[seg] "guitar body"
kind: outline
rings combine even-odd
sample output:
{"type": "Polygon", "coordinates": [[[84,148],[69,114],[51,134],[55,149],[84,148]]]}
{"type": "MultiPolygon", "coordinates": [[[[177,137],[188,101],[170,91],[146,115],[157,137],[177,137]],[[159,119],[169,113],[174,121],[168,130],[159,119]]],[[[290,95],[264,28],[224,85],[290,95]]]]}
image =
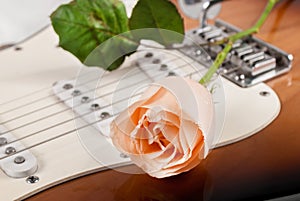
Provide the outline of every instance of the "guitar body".
{"type": "MultiPolygon", "coordinates": [[[[41,179],[35,184],[29,184],[25,178],[13,179],[1,172],[0,176],[1,180],[0,187],[5,191],[3,200],[21,200],[25,199],[30,201],[41,200],[131,200],[240,200],[244,199],[255,200],[279,196],[297,192],[300,187],[300,162],[299,158],[300,150],[300,140],[298,127],[300,115],[300,62],[299,58],[300,46],[297,42],[300,25],[300,19],[296,17],[300,4],[298,0],[285,0],[278,5],[258,35],[258,37],[294,55],[293,71],[266,83],[278,94],[282,106],[280,114],[274,122],[256,135],[234,144],[214,149],[200,165],[191,171],[175,177],[160,180],[152,178],[144,174],[138,175],[122,173],[126,170],[131,171],[135,166],[127,166],[120,168],[124,171],[107,170],[96,161],[85,149],[75,132],[37,147],[33,147],[32,151],[37,158],[39,171],[35,175],[41,179]]],[[[1,84],[0,91],[5,92],[5,96],[1,96],[0,111],[0,121],[5,123],[7,130],[12,129],[50,115],[46,120],[13,131],[17,138],[27,133],[39,132],[39,128],[44,128],[75,117],[70,109],[56,117],[53,111],[61,111],[66,109],[63,104],[55,104],[60,100],[53,96],[52,87],[54,81],[73,79],[81,65],[73,56],[59,48],[55,51],[55,44],[43,46],[43,36],[20,45],[21,51],[13,48],[0,52],[1,62],[6,73],[0,75],[1,84]],[[44,59],[32,55],[39,55],[47,51],[49,60],[43,69],[44,59]],[[46,106],[44,110],[18,118],[19,115],[46,106]],[[33,61],[27,63],[29,51],[33,61]],[[29,100],[40,100],[32,105],[29,100]],[[40,90],[28,95],[33,89],[40,90]],[[18,66],[18,68],[9,68],[9,66],[18,66]],[[27,102],[26,107],[20,107],[27,102]],[[31,49],[29,47],[40,47],[31,49]]],[[[256,20],[266,2],[257,0],[250,2],[245,0],[224,2],[220,18],[241,28],[247,28],[256,20]]],[[[37,142],[49,139],[76,126],[74,121],[70,121],[62,127],[47,130],[41,134],[27,138],[22,142],[25,147],[29,147],[37,142]]],[[[50,29],[41,33],[51,40],[59,41],[50,29]]],[[[190,20],[186,22],[189,28],[194,26],[194,22],[190,20]]]]}

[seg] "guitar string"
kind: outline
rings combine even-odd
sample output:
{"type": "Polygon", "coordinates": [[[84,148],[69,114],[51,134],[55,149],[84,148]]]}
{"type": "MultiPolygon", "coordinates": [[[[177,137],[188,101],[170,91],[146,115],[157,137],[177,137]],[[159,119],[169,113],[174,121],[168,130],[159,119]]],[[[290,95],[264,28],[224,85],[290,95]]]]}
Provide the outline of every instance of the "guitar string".
{"type": "MultiPolygon", "coordinates": [[[[10,100],[6,101],[2,103],[0,103],[0,107],[1,106],[5,105],[10,104],[19,100],[25,98],[29,97],[43,91],[51,89],[51,87],[47,86],[49,87],[45,87],[32,92],[25,95],[14,98],[10,100]]],[[[1,111],[0,116],[2,113],[1,111]]]]}
{"type": "MultiPolygon", "coordinates": [[[[14,111],[23,107],[28,106],[43,100],[47,98],[49,98],[55,96],[55,94],[51,94],[44,96],[36,99],[36,100],[31,101],[15,107],[12,109],[7,110],[0,113],[0,115],[1,115],[14,111]]],[[[1,106],[15,102],[20,100],[31,96],[43,91],[52,89],[52,87],[46,87],[42,89],[40,89],[38,90],[25,95],[11,100],[12,101],[8,101],[1,104],[0,105],[1,106]]],[[[84,77],[92,73],[93,72],[88,72],[90,73],[84,73],[83,77],[84,77]]],[[[77,78],[75,77],[71,78],[70,79],[70,80],[75,79],[77,78]]]]}
{"type": "MultiPolygon", "coordinates": [[[[82,104],[79,104],[72,107],[73,108],[68,108],[46,116],[31,122],[29,122],[27,123],[12,129],[6,131],[0,134],[0,136],[5,134],[16,130],[33,124],[43,120],[51,117],[57,115],[66,111],[68,111],[77,107],[81,105],[82,104]]],[[[108,94],[104,94],[101,96],[95,97],[94,101],[95,100],[96,100],[106,96],[111,95],[111,93],[106,93],[108,94]]],[[[125,87],[117,90],[116,92],[119,91],[126,89],[128,86],[125,87]]],[[[185,67],[184,64],[183,66],[179,66],[176,68],[174,68],[174,70],[176,69],[185,67]]],[[[138,83],[134,83],[129,86],[133,86],[140,82],[136,82],[138,83]]],[[[145,81],[144,79],[143,81],[145,81]]]]}
{"type": "Polygon", "coordinates": [[[13,156],[17,154],[21,153],[28,150],[39,146],[44,144],[55,140],[68,135],[73,133],[84,128],[86,128],[102,121],[103,120],[93,122],[85,125],[78,128],[73,129],[66,132],[62,133],[58,135],[43,141],[41,141],[35,144],[28,146],[27,147],[14,152],[14,153],[11,154],[0,158],[0,161],[13,156]]]}
{"type": "MultiPolygon", "coordinates": [[[[33,124],[38,122],[49,118],[59,114],[73,109],[78,107],[82,105],[80,102],[79,104],[72,106],[74,107],[64,109],[62,110],[51,114],[36,120],[19,126],[15,128],[8,130],[4,132],[0,133],[0,136],[5,134],[16,130],[33,124]]],[[[106,96],[110,95],[113,93],[111,92],[104,94],[100,96],[94,98],[94,101],[106,96]]],[[[128,86],[119,89],[115,92],[123,90],[130,86],[133,86],[141,82],[142,81],[139,81],[134,83],[133,83],[128,86]]],[[[67,99],[65,99],[65,101],[70,100],[75,97],[71,97],[67,99]]],[[[112,82],[110,82],[110,84],[114,84],[116,82],[114,81],[112,82]]],[[[100,88],[96,88],[92,90],[95,90],[100,88]]],[[[63,100],[60,102],[64,102],[63,100]]],[[[143,81],[145,80],[141,80],[143,81]]]]}
{"type": "MultiPolygon", "coordinates": [[[[52,128],[62,125],[71,121],[75,119],[83,117],[89,114],[92,114],[92,112],[90,112],[77,116],[74,117],[65,121],[53,125],[36,132],[29,134],[18,139],[19,140],[12,141],[6,144],[6,145],[11,144],[18,141],[25,139],[31,136],[33,136],[37,134],[52,128]]],[[[39,119],[35,121],[31,122],[28,123],[4,132],[0,134],[0,136],[5,134],[30,125],[38,122],[45,119],[50,118],[47,116],[44,117],[39,119]]],[[[193,62],[188,63],[190,64],[184,64],[186,65],[179,66],[171,70],[181,69],[188,66],[192,64],[193,62]]],[[[112,94],[113,93],[108,93],[101,96],[95,97],[94,101],[95,100],[99,99],[112,94]]],[[[81,105],[80,103],[79,105],[75,106],[71,107],[73,108],[68,108],[62,111],[67,111],[71,109],[73,109],[81,105]]],[[[119,103],[123,101],[128,99],[130,97],[126,97],[126,98],[120,100],[114,103],[119,103]]],[[[110,106],[111,105],[104,105],[106,106],[102,106],[101,109],[104,109],[110,106]]],[[[125,89],[129,86],[124,87],[126,88],[122,88],[114,92],[117,92],[125,89]]],[[[135,97],[141,94],[138,94],[133,97],[135,97]]],[[[137,83],[135,83],[131,85],[133,86],[137,83]]],[[[143,81],[145,81],[144,79],[143,81]]]]}
{"type": "MultiPolygon", "coordinates": [[[[60,103],[64,103],[62,102],[70,100],[74,97],[69,97],[71,98],[68,98],[64,100],[60,100],[58,101],[47,105],[34,110],[28,112],[18,116],[12,118],[4,121],[5,122],[1,122],[0,124],[5,124],[10,122],[24,117],[30,115],[34,113],[39,112],[43,110],[59,104],[60,103]]],[[[108,85],[115,83],[115,81],[113,81],[109,83],[102,87],[110,86],[108,85]]],[[[91,89],[93,90],[89,90],[82,93],[83,94],[90,92],[95,89],[91,89]]],[[[61,91],[61,92],[57,94],[58,96],[60,94],[66,91],[61,91]]],[[[59,113],[64,112],[65,110],[61,111],[56,113],[59,113]]],[[[52,94],[52,96],[56,97],[56,95],[56,94],[52,94]]],[[[94,79],[92,80],[97,80],[98,78],[94,79]]]]}
{"type": "MultiPolygon", "coordinates": [[[[14,111],[23,107],[28,106],[43,100],[47,98],[55,96],[55,94],[52,94],[45,96],[32,101],[28,103],[26,103],[22,105],[15,107],[14,108],[0,113],[0,115],[1,115],[14,111]]],[[[12,102],[20,100],[20,99],[29,97],[31,94],[35,94],[43,90],[44,89],[40,89],[35,92],[33,92],[29,94],[25,95],[15,99],[10,100],[12,101],[7,101],[3,103],[0,103],[0,106],[2,106],[6,104],[12,103],[12,102]]],[[[149,52],[149,50],[140,50],[137,52],[149,52]]],[[[83,77],[84,76],[85,76],[94,72],[87,72],[89,73],[84,73],[83,77]]],[[[104,77],[108,76],[109,74],[105,72],[103,76],[104,77]]],[[[46,87],[44,90],[47,90],[53,88],[51,87],[46,87]]],[[[79,85],[76,86],[80,86],[84,84],[87,84],[88,82],[84,83],[82,83],[79,85]]],[[[97,79],[89,80],[90,82],[94,81],[99,78],[95,78],[97,79]]],[[[76,77],[78,76],[71,78],[70,79],[70,80],[78,78],[76,77]]],[[[59,104],[60,102],[56,103],[59,104]]]]}
{"type": "MultiPolygon", "coordinates": [[[[74,117],[69,119],[62,122],[57,123],[38,131],[28,134],[17,139],[9,142],[4,145],[7,146],[14,143],[31,137],[36,136],[36,135],[48,130],[55,128],[59,126],[61,126],[72,121],[83,117],[94,113],[92,112],[86,112],[86,113],[79,115],[78,115],[74,117]]],[[[129,99],[131,97],[126,97],[122,99],[115,102],[113,103],[116,104],[120,103],[129,99]]],[[[112,105],[108,104],[100,108],[103,109],[107,108],[112,105]]],[[[139,93],[132,97],[136,97],[142,94],[143,93],[139,93]]],[[[110,118],[116,115],[113,115],[108,118],[110,118]]]]}
{"type": "MultiPolygon", "coordinates": [[[[4,115],[3,114],[11,112],[21,108],[24,107],[35,104],[40,101],[44,100],[48,98],[54,97],[57,95],[55,94],[50,94],[46,96],[45,96],[29,102],[19,106],[15,107],[14,108],[0,113],[0,115],[4,115]]],[[[99,78],[95,78],[79,84],[79,85],[76,86],[78,87],[83,85],[85,84],[89,84],[87,83],[92,82],[98,79],[99,78]]],[[[85,73],[81,76],[84,77],[88,75],[94,73],[92,72],[87,72],[89,73],[85,73]]],[[[70,78],[70,80],[74,80],[78,77],[72,77],[74,78],[70,78]]],[[[52,87],[48,87],[46,88],[47,90],[52,89],[52,87]]],[[[59,94],[65,92],[63,91],[62,91],[57,94],[59,94]]],[[[106,74],[102,77],[106,77],[108,75],[106,74]]],[[[22,98],[26,98],[26,94],[25,96],[21,97],[22,98]]],[[[61,102],[55,102],[58,104],[61,102]]],[[[53,105],[49,106],[51,105],[48,106],[50,107],[53,105]]],[[[125,67],[123,68],[128,68],[126,67],[125,67]]],[[[42,91],[40,90],[39,90],[37,91],[42,91]]]]}
{"type": "MultiPolygon", "coordinates": [[[[75,132],[83,129],[106,120],[107,119],[102,119],[89,123],[85,125],[78,128],[75,128],[71,130],[65,132],[51,138],[44,140],[32,145],[28,146],[25,148],[18,150],[14,152],[9,155],[4,156],[0,158],[0,161],[13,156],[17,154],[21,153],[28,150],[39,146],[55,140],[60,138],[71,134],[75,132]]],[[[200,72],[198,71],[197,71],[193,73],[189,73],[182,77],[191,76],[194,74],[200,72]]],[[[117,113],[113,115],[117,115],[120,113],[117,113]]]]}
{"type": "MultiPolygon", "coordinates": [[[[6,114],[6,113],[14,111],[23,107],[31,105],[43,100],[47,98],[55,96],[55,94],[52,94],[45,96],[29,102],[22,105],[17,106],[12,109],[2,112],[0,112],[0,115],[6,114]]],[[[46,87],[42,89],[40,89],[38,90],[25,95],[11,100],[9,101],[3,102],[5,103],[0,103],[0,106],[2,106],[6,104],[11,104],[11,103],[19,100],[23,98],[27,98],[28,96],[33,95],[42,91],[51,89],[53,87],[46,87]]],[[[95,78],[97,79],[93,79],[79,85],[77,85],[77,87],[88,83],[94,81],[99,78],[95,78]]],[[[92,72],[87,72],[80,76],[83,77],[84,77],[88,75],[94,73],[92,72]]],[[[146,52],[150,50],[148,50],[140,50],[137,52],[146,52]]],[[[146,57],[144,56],[140,56],[140,57],[136,59],[140,59],[146,57]]],[[[70,78],[70,80],[73,80],[77,78],[77,75],[76,77],[70,78]]],[[[127,66],[122,69],[119,70],[125,70],[123,69],[127,68],[131,66],[127,66]]],[[[106,74],[102,76],[105,77],[109,74],[106,74]]],[[[63,92],[64,91],[60,92],[63,93],[63,92]]],[[[58,102],[57,104],[59,104],[58,102]]]]}
{"type": "MultiPolygon", "coordinates": [[[[30,134],[28,134],[22,137],[17,139],[18,140],[11,141],[6,144],[6,146],[11,144],[28,138],[36,135],[47,130],[63,125],[74,120],[85,116],[94,113],[92,112],[88,112],[81,115],[76,116],[72,118],[56,124],[50,126],[41,130],[34,132],[30,134]]],[[[126,97],[122,99],[115,102],[113,103],[115,104],[120,103],[129,99],[131,97],[126,97]]],[[[112,94],[113,93],[109,93],[95,98],[95,100],[99,99],[112,94]]],[[[192,63],[185,65],[181,66],[177,66],[179,67],[172,69],[175,70],[178,68],[183,68],[187,66],[188,66],[194,62],[190,62],[192,63]]],[[[110,106],[110,104],[108,104],[106,105],[101,107],[101,109],[104,109],[110,106]]],[[[142,94],[143,93],[139,93],[132,97],[136,97],[142,94]]],[[[19,129],[20,128],[16,128],[11,130],[9,131],[11,131],[19,129]]],[[[126,89],[128,86],[125,88],[119,90],[121,90],[126,89]]],[[[134,82],[134,84],[133,87],[135,84],[134,82]]],[[[73,106],[72,108],[74,108],[73,106]]],[[[45,119],[44,117],[43,119],[45,119]]],[[[8,133],[7,131],[6,133],[8,133]]],[[[4,132],[3,134],[5,134],[4,132]]],[[[68,109],[69,111],[69,108],[68,109]]]]}
{"type": "MultiPolygon", "coordinates": [[[[69,108],[53,113],[41,118],[34,121],[23,124],[17,127],[11,129],[4,132],[0,133],[0,136],[5,134],[16,130],[33,124],[46,119],[54,116],[67,111],[72,110],[72,108],[69,108]]],[[[179,69],[190,65],[195,62],[193,61],[191,62],[177,67],[173,69],[171,70],[174,70],[179,69]]],[[[95,100],[102,98],[102,97],[110,95],[112,93],[108,93],[101,96],[95,97],[94,101],[95,100]]],[[[115,82],[116,81],[112,81],[112,82],[104,84],[106,85],[101,88],[109,86],[110,84],[114,84],[115,82]]],[[[64,100],[59,101],[62,102],[72,99],[74,97],[71,97],[64,100]]],[[[143,80],[136,83],[131,84],[130,86],[133,86],[141,82],[146,80],[143,80]]],[[[21,115],[20,114],[19,118],[25,117],[28,113],[25,114],[21,115]]],[[[17,120],[15,119],[11,119],[6,121],[4,122],[6,123],[10,121],[17,120]]],[[[139,74],[139,72],[137,72],[130,76],[133,76],[139,74]]],[[[81,105],[82,104],[79,104],[74,106],[72,107],[75,108],[81,105]]],[[[117,90],[123,90],[127,88],[128,86],[125,87],[117,90]]],[[[99,87],[91,90],[88,91],[92,91],[98,89],[99,89],[99,87]]],[[[172,61],[174,61],[173,59],[172,61]]],[[[31,112],[30,114],[32,114],[31,112]]]]}
{"type": "MultiPolygon", "coordinates": [[[[2,122],[0,122],[0,124],[5,124],[10,122],[24,117],[32,114],[43,110],[51,107],[68,100],[70,100],[74,97],[70,97],[70,98],[64,100],[60,100],[56,102],[50,104],[37,109],[31,111],[26,113],[9,119],[2,122]]],[[[102,87],[105,87],[111,84],[113,84],[116,82],[114,81],[113,81],[109,83],[102,87]]],[[[82,93],[84,94],[90,92],[96,89],[91,89],[93,90],[89,90],[82,93]]],[[[172,62],[181,58],[176,58],[174,59],[173,59],[167,62],[172,62]]],[[[135,74],[131,75],[134,76],[135,74]]],[[[95,78],[94,81],[96,80],[95,78]]],[[[61,91],[64,92],[66,91],[61,91]]],[[[137,74],[139,73],[135,73],[137,74]]],[[[107,75],[109,75],[108,73],[107,75]]]]}

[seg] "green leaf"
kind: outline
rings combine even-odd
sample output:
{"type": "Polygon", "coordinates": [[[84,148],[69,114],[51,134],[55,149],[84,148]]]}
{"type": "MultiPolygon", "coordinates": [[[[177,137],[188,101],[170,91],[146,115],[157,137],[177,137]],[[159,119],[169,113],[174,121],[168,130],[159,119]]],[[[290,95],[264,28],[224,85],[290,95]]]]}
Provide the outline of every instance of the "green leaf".
{"type": "MultiPolygon", "coordinates": [[[[84,62],[89,54],[98,46],[109,39],[122,33],[129,31],[127,14],[123,3],[118,0],[77,0],[68,4],[60,6],[51,16],[52,24],[54,29],[59,36],[60,41],[59,44],[62,48],[72,53],[82,62],[84,62]]],[[[130,51],[133,51],[138,45],[128,42],[120,42],[127,39],[122,37],[118,42],[123,44],[122,49],[118,52],[124,52],[127,44],[130,51]]],[[[94,63],[92,64],[105,68],[114,69],[120,62],[124,60],[125,55],[120,55],[120,57],[114,66],[105,67],[101,66],[103,63],[98,64],[94,63]]],[[[109,52],[105,52],[105,54],[109,54],[109,52]]],[[[119,48],[116,45],[115,48],[119,48]]],[[[103,58],[107,58],[104,55],[103,58]]]]}
{"type": "Polygon", "coordinates": [[[176,8],[172,3],[167,0],[139,0],[133,10],[132,15],[129,21],[129,26],[131,30],[137,29],[156,28],[149,31],[145,31],[145,34],[139,34],[139,36],[135,36],[135,38],[144,39],[148,39],[153,40],[167,46],[176,43],[181,43],[183,39],[184,31],[184,27],[183,20],[178,12],[176,8]],[[170,31],[176,32],[179,34],[170,34],[170,31]],[[169,32],[163,30],[170,30],[169,32]]]}
{"type": "Polygon", "coordinates": [[[117,69],[124,61],[126,56],[130,55],[131,53],[135,52],[138,46],[135,42],[132,42],[132,40],[124,40],[124,38],[128,38],[132,37],[130,32],[127,32],[111,38],[100,45],[89,54],[85,61],[85,64],[89,66],[100,66],[105,69],[111,71],[117,69]]]}

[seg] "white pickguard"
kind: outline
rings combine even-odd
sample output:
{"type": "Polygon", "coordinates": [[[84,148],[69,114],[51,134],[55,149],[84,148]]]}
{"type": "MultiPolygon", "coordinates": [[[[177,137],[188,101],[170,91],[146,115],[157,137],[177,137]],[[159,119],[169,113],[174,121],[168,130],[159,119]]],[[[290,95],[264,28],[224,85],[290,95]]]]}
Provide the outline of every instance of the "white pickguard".
{"type": "MultiPolygon", "coordinates": [[[[58,43],[58,38],[50,27],[44,31],[32,39],[20,45],[22,51],[16,51],[12,48],[0,52],[1,71],[0,78],[0,90],[1,94],[0,105],[0,122],[10,121],[4,125],[7,129],[11,129],[67,108],[63,103],[58,104],[25,117],[12,120],[16,117],[46,105],[53,104],[59,100],[52,95],[52,84],[56,81],[75,78],[81,63],[76,60],[74,56],[61,49],[56,47],[58,43]],[[50,96],[35,103],[13,110],[15,108],[45,96],[50,96]],[[41,90],[39,92],[23,97],[28,94],[37,90],[41,90]]],[[[18,179],[10,178],[2,172],[0,172],[0,188],[5,190],[0,193],[1,200],[16,200],[27,197],[61,182],[83,175],[104,169],[84,148],[76,132],[73,133],[53,141],[31,149],[31,152],[38,158],[38,170],[34,175],[39,176],[40,180],[37,184],[29,184],[25,182],[26,178],[18,179]]],[[[263,128],[275,119],[280,110],[280,102],[274,91],[264,84],[259,84],[253,87],[246,89],[240,88],[226,80],[223,80],[226,97],[225,107],[226,111],[224,129],[218,142],[218,146],[232,143],[250,136],[263,128]],[[270,92],[269,96],[262,96],[258,93],[265,91],[270,92]]],[[[29,126],[12,131],[19,138],[23,136],[49,126],[74,117],[73,111],[67,111],[29,126]]],[[[35,136],[21,141],[23,145],[28,146],[73,129],[75,125],[73,120],[61,126],[47,130],[35,136]]]]}

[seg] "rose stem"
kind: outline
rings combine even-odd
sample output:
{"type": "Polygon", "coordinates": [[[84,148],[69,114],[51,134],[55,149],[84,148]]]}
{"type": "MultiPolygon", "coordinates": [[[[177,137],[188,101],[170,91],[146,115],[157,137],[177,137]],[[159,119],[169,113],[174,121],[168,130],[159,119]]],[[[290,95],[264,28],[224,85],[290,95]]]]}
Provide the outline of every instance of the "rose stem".
{"type": "Polygon", "coordinates": [[[227,43],[223,50],[219,52],[215,60],[211,66],[210,67],[207,73],[203,76],[199,82],[200,84],[204,84],[208,83],[214,74],[218,69],[221,65],[225,59],[227,55],[232,48],[233,43],[237,40],[255,33],[258,33],[260,28],[264,23],[267,18],[275,5],[279,0],[269,0],[268,3],[260,17],[254,26],[244,31],[240,32],[237,33],[231,36],[227,39],[227,43]]]}

